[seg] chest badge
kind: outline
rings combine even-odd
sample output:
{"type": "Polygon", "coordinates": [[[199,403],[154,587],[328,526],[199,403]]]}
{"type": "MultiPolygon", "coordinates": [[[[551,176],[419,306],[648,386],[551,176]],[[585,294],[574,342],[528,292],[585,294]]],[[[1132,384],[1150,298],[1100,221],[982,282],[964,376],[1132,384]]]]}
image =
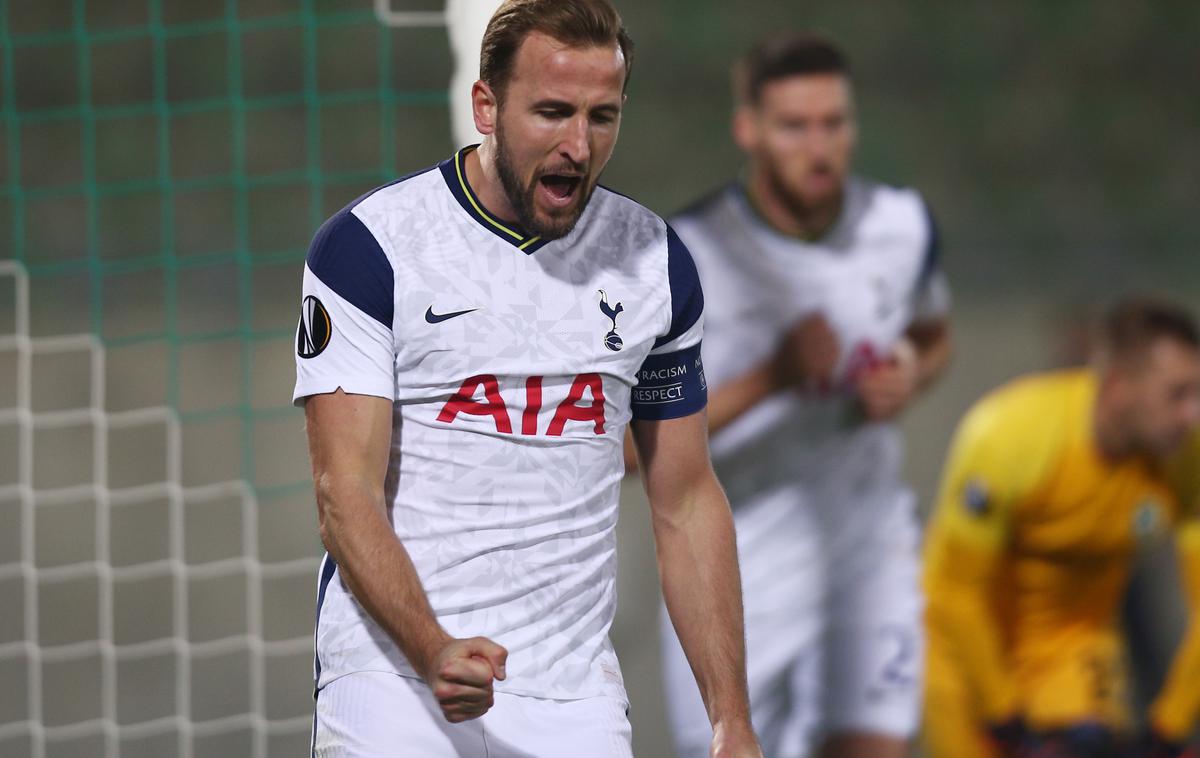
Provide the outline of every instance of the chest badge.
{"type": "Polygon", "coordinates": [[[609,305],[607,296],[604,290],[598,290],[600,297],[600,302],[599,306],[602,313],[612,321],[612,330],[607,333],[604,338],[604,343],[605,347],[614,352],[622,350],[623,344],[623,340],[617,332],[617,317],[623,310],[622,302],[618,302],[615,307],[609,305]]]}
{"type": "Polygon", "coordinates": [[[1163,521],[1162,507],[1152,498],[1148,498],[1137,506],[1133,515],[1133,528],[1136,539],[1145,539],[1154,535],[1158,530],[1163,521]]]}
{"type": "Polygon", "coordinates": [[[962,503],[968,513],[973,516],[980,517],[987,515],[991,507],[991,497],[985,483],[978,479],[974,479],[967,482],[962,493],[962,503]]]}

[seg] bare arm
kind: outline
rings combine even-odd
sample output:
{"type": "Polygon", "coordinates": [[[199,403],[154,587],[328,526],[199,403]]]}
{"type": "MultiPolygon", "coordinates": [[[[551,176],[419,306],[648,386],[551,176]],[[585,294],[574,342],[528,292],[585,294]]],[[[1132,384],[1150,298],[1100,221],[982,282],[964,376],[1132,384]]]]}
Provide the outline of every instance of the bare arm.
{"type": "MultiPolygon", "coordinates": [[[[777,390],[783,387],[778,377],[777,361],[773,359],[752,369],[740,377],[722,385],[709,395],[708,416],[708,433],[712,434],[726,426],[777,390]]],[[[624,453],[626,470],[631,473],[639,468],[632,426],[625,439],[624,453]]]]}
{"type": "Polygon", "coordinates": [[[696,679],[714,729],[713,756],[761,756],[750,725],[745,666],[745,648],[741,588],[732,515],[725,496],[710,466],[704,412],[682,418],[663,421],[640,421],[633,424],[633,434],[644,469],[644,483],[650,503],[662,585],[667,608],[696,679]]]}
{"type": "Polygon", "coordinates": [[[409,556],[387,518],[384,487],[391,444],[392,402],[379,397],[347,394],[340,391],[309,397],[305,405],[308,437],[322,541],[337,564],[341,577],[357,600],[391,637],[420,676],[432,687],[449,721],[463,721],[483,714],[492,704],[492,678],[504,678],[505,649],[482,637],[456,641],[438,623],[409,556]]]}

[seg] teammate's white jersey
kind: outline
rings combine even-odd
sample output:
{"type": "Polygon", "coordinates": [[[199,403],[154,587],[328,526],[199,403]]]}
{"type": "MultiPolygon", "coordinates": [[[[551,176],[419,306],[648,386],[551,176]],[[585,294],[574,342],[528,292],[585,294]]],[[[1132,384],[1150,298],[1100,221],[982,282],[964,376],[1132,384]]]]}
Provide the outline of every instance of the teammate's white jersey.
{"type": "MultiPolygon", "coordinates": [[[[890,354],[897,340],[914,321],[944,315],[948,306],[947,288],[937,266],[937,234],[918,194],[854,179],[848,182],[842,216],[822,239],[810,243],[775,232],[760,218],[739,185],[727,187],[671,221],[696,258],[706,298],[704,356],[710,383],[720,386],[767,360],[796,321],[817,312],[828,321],[841,347],[836,374],[829,387],[775,393],[721,431],[712,440],[714,464],[734,508],[747,635],[747,672],[753,722],[766,754],[786,758],[812,755],[826,733],[854,731],[905,738],[916,728],[921,688],[921,607],[916,560],[917,529],[912,496],[901,480],[901,440],[893,423],[865,423],[852,390],[857,374],[890,354]]],[[[685,656],[664,615],[661,630],[670,720],[680,758],[707,756],[712,732],[685,656]]]]}
{"type": "Polygon", "coordinates": [[[948,292],[937,262],[937,235],[926,207],[916,191],[893,188],[853,177],[847,184],[843,213],[823,239],[810,242],[787,236],[766,225],[739,184],[728,186],[670,221],[696,259],[706,297],[705,361],[713,388],[734,379],[771,356],[790,327],[807,314],[822,313],[839,340],[840,357],[833,385],[805,393],[777,393],[713,436],[713,460],[735,506],[747,496],[781,483],[830,477],[867,477],[862,486],[900,484],[900,447],[894,424],[864,424],[850,388],[857,374],[887,357],[898,339],[915,320],[943,315],[948,307],[948,292]]]}
{"type": "MultiPolygon", "coordinates": [[[[304,275],[304,307],[298,332],[296,400],[337,389],[394,400],[392,451],[386,485],[390,520],[414,564],[440,624],[454,637],[487,636],[509,649],[506,679],[495,686],[510,693],[560,699],[625,694],[608,635],[614,612],[615,536],[624,429],[630,418],[661,420],[695,413],[706,403],[700,352],[702,297],[690,254],[660,218],[623,196],[598,187],[574,231],[549,243],[490,217],[467,183],[463,159],[469,147],[436,167],[379,189],[356,201],[325,223],[312,243],[304,275]]],[[[396,646],[350,594],[329,555],[322,564],[316,633],[317,687],[355,670],[415,675],[396,646]]]]}

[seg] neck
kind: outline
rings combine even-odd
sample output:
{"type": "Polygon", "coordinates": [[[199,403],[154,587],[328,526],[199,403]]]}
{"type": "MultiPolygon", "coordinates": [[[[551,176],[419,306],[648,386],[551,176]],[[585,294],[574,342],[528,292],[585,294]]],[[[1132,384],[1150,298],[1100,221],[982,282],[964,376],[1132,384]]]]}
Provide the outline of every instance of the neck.
{"type": "Polygon", "coordinates": [[[1101,393],[1097,397],[1093,411],[1093,437],[1097,448],[1106,459],[1115,461],[1130,457],[1134,452],[1133,446],[1127,434],[1123,433],[1117,412],[1101,393]]]}
{"type": "Polygon", "coordinates": [[[499,174],[495,140],[489,137],[485,139],[479,147],[468,152],[463,159],[467,182],[479,201],[489,213],[506,222],[515,223],[518,215],[509,201],[499,174]]]}
{"type": "Polygon", "coordinates": [[[821,238],[834,226],[841,212],[843,197],[841,193],[832,201],[819,206],[804,206],[791,202],[777,191],[765,172],[752,168],[747,186],[748,195],[756,210],[770,226],[787,235],[811,241],[821,238]]]}

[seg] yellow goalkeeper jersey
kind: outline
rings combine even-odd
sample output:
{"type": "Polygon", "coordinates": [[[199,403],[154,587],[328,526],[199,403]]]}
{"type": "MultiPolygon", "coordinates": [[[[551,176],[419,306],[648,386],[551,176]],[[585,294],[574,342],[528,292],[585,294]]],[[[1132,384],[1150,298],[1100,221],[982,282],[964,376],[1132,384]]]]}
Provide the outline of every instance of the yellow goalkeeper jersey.
{"type": "MultiPolygon", "coordinates": [[[[962,421],[951,449],[925,547],[928,647],[926,736],[932,756],[990,755],[980,727],[1020,714],[1033,729],[1050,729],[1083,722],[1100,722],[1119,730],[1128,727],[1122,639],[1118,629],[1118,612],[1134,554],[1140,545],[1162,543],[1173,524],[1183,524],[1178,536],[1191,597],[1200,590],[1200,523],[1193,514],[1200,496],[1200,437],[1171,466],[1143,458],[1107,460],[1095,446],[1093,424],[1096,382],[1092,371],[1078,370],[1036,375],[1015,381],[980,400],[962,421]]],[[[1187,733],[1199,707],[1200,635],[1194,623],[1151,716],[1171,737],[1187,733]]]]}

